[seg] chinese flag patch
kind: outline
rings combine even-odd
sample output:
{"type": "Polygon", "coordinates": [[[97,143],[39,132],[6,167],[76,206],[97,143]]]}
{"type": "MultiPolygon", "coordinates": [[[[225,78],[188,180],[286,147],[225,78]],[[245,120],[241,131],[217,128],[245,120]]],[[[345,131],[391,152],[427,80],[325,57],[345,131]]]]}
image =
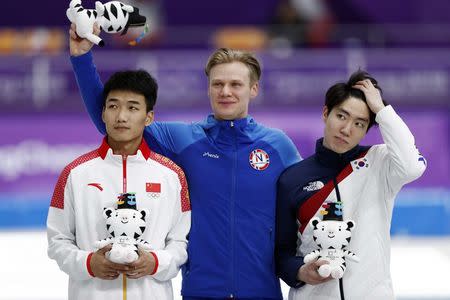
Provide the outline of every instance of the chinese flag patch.
{"type": "Polygon", "coordinates": [[[146,192],[155,193],[161,193],[161,184],[159,183],[151,183],[147,182],[146,185],[146,192]]]}

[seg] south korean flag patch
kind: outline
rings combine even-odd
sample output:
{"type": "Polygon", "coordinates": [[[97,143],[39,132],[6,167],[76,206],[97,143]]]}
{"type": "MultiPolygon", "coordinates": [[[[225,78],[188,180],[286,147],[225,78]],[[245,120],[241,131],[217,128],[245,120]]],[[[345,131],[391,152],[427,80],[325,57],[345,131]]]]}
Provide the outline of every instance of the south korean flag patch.
{"type": "Polygon", "coordinates": [[[264,150],[260,149],[256,149],[251,152],[249,158],[249,162],[252,168],[256,170],[261,171],[267,169],[269,165],[270,161],[269,155],[264,150]]]}
{"type": "Polygon", "coordinates": [[[369,163],[367,159],[368,158],[362,158],[352,161],[352,166],[353,170],[359,170],[369,168],[369,163]]]}

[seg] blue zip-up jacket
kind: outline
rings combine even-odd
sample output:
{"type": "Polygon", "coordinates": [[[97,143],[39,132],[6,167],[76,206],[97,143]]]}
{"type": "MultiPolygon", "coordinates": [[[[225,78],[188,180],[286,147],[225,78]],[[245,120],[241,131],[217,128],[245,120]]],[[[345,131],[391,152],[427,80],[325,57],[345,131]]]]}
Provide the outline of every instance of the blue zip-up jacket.
{"type": "MultiPolygon", "coordinates": [[[[274,257],[276,186],[277,179],[283,170],[301,159],[291,140],[281,131],[264,127],[256,122],[249,116],[243,119],[231,121],[218,121],[211,114],[204,121],[190,124],[172,122],[168,123],[155,122],[145,129],[144,136],[151,149],[170,158],[184,170],[188,182],[192,206],[192,221],[188,247],[188,261],[183,268],[182,295],[186,297],[236,298],[265,298],[282,299],[281,291],[278,279],[275,274],[274,257]]],[[[84,55],[71,58],[78,84],[85,104],[92,119],[100,132],[105,133],[105,127],[101,119],[103,86],[92,61],[92,55],[90,51],[84,55]]]]}

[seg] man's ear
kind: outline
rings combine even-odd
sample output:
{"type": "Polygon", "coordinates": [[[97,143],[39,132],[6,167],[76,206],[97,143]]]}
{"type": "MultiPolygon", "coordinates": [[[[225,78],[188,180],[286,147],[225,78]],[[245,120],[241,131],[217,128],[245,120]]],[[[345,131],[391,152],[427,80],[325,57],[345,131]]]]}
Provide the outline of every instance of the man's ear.
{"type": "Polygon", "coordinates": [[[154,111],[152,110],[148,112],[147,111],[147,115],[145,121],[145,126],[147,126],[151,124],[152,122],[153,124],[154,118],[154,111]]]}
{"type": "Polygon", "coordinates": [[[210,82],[209,75],[207,79],[207,84],[208,88],[207,89],[207,95],[210,100],[211,94],[210,82]]]}
{"type": "Polygon", "coordinates": [[[102,111],[102,119],[103,123],[105,123],[106,125],[105,119],[105,115],[104,117],[105,111],[105,106],[103,106],[102,111]]]}
{"type": "Polygon", "coordinates": [[[255,98],[258,95],[259,91],[259,82],[256,82],[251,85],[251,94],[250,92],[251,98],[255,98]]]}
{"type": "Polygon", "coordinates": [[[325,123],[327,118],[328,118],[329,114],[329,112],[327,106],[325,106],[323,107],[323,111],[322,118],[325,123]]]}

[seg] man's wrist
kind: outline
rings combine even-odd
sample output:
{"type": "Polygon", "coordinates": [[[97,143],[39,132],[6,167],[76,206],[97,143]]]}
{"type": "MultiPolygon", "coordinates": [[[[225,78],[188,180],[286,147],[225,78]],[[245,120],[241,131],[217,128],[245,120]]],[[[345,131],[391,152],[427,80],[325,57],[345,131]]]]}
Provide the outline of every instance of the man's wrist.
{"type": "Polygon", "coordinates": [[[96,277],[93,272],[91,266],[91,260],[94,253],[92,251],[88,256],[86,260],[86,265],[88,273],[93,277],[96,277]]]}
{"type": "Polygon", "coordinates": [[[150,274],[150,275],[154,275],[157,272],[159,264],[158,259],[158,258],[154,252],[149,252],[149,254],[153,257],[154,261],[154,264],[153,269],[150,274]]]}

